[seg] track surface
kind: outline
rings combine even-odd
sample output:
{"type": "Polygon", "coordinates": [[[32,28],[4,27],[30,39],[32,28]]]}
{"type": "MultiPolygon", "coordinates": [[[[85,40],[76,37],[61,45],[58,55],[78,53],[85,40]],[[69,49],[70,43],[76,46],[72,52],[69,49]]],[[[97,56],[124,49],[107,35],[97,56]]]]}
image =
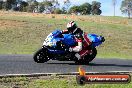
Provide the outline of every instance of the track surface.
{"type": "MultiPolygon", "coordinates": [[[[73,62],[71,61],[52,61],[54,60],[49,61],[46,63],[35,63],[32,58],[32,55],[0,55],[0,75],[11,74],[22,74],[39,73],[65,73],[74,72],[78,72],[78,69],[79,65],[77,65],[73,62]]],[[[96,59],[92,61],[89,65],[83,65],[82,67],[88,72],[102,72],[119,71],[131,71],[132,73],[132,60],[113,59],[102,59],[96,58],[96,59]]]]}

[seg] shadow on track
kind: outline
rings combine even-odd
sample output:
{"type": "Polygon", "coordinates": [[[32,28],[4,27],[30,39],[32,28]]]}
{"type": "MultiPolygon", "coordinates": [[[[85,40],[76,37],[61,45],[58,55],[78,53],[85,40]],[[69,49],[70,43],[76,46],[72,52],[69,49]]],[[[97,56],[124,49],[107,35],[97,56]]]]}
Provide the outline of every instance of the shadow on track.
{"type": "Polygon", "coordinates": [[[59,64],[64,65],[62,64],[67,65],[81,65],[94,66],[99,66],[112,67],[132,67],[132,65],[128,65],[118,64],[102,64],[98,63],[100,64],[95,63],[83,64],[70,63],[46,63],[49,64],[57,64],[61,65],[59,64]]]}
{"type": "Polygon", "coordinates": [[[132,65],[128,65],[118,64],[99,64],[93,63],[89,63],[89,66],[107,66],[105,67],[109,66],[110,68],[110,66],[119,67],[132,67],[132,65]]]}

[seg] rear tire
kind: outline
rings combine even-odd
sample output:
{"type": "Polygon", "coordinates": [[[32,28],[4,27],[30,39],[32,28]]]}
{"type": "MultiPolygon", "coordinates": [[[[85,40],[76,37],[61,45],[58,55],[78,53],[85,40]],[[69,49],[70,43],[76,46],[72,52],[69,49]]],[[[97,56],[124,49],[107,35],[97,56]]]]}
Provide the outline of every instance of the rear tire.
{"type": "Polygon", "coordinates": [[[96,57],[97,53],[97,49],[95,48],[93,48],[92,51],[92,53],[87,55],[84,57],[84,61],[89,63],[90,62],[96,57]]]}
{"type": "Polygon", "coordinates": [[[47,50],[42,48],[40,49],[34,54],[33,58],[35,62],[39,63],[43,63],[48,61],[49,59],[47,55],[47,50]]]}

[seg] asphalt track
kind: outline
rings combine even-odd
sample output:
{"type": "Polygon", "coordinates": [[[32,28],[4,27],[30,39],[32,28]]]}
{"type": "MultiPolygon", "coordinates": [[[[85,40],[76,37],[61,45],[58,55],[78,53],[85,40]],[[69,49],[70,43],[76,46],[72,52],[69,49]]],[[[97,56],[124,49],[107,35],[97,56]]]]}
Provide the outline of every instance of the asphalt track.
{"type": "MultiPolygon", "coordinates": [[[[11,74],[23,74],[40,73],[63,73],[78,72],[78,68],[80,66],[71,61],[55,61],[51,60],[46,63],[35,63],[33,60],[32,55],[0,55],[0,75],[11,74]]],[[[125,72],[130,72],[128,71],[132,72],[132,60],[115,59],[114,58],[112,59],[102,59],[96,58],[88,65],[82,65],[83,68],[88,72],[113,72],[117,71],[118,72],[122,71],[125,72]]]]}

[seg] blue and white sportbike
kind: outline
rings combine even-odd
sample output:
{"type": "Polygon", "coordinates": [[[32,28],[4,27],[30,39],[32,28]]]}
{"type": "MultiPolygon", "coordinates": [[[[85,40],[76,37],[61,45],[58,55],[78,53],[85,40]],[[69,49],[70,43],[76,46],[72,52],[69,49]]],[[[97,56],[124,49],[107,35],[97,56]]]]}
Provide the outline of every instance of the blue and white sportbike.
{"type": "Polygon", "coordinates": [[[48,35],[46,39],[45,39],[41,48],[34,54],[33,58],[35,62],[39,63],[43,63],[49,61],[50,59],[52,60],[67,61],[75,61],[77,63],[88,63],[92,61],[96,56],[97,52],[96,47],[102,44],[105,40],[103,36],[101,36],[94,34],[87,34],[87,37],[92,41],[91,45],[87,48],[84,49],[89,49],[87,50],[91,51],[91,52],[84,56],[83,59],[79,59],[79,61],[75,56],[76,53],[74,52],[69,52],[69,48],[72,47],[76,46],[77,42],[76,43],[74,35],[70,34],[61,34],[61,31],[60,30],[56,30],[54,31],[48,35]]]}

